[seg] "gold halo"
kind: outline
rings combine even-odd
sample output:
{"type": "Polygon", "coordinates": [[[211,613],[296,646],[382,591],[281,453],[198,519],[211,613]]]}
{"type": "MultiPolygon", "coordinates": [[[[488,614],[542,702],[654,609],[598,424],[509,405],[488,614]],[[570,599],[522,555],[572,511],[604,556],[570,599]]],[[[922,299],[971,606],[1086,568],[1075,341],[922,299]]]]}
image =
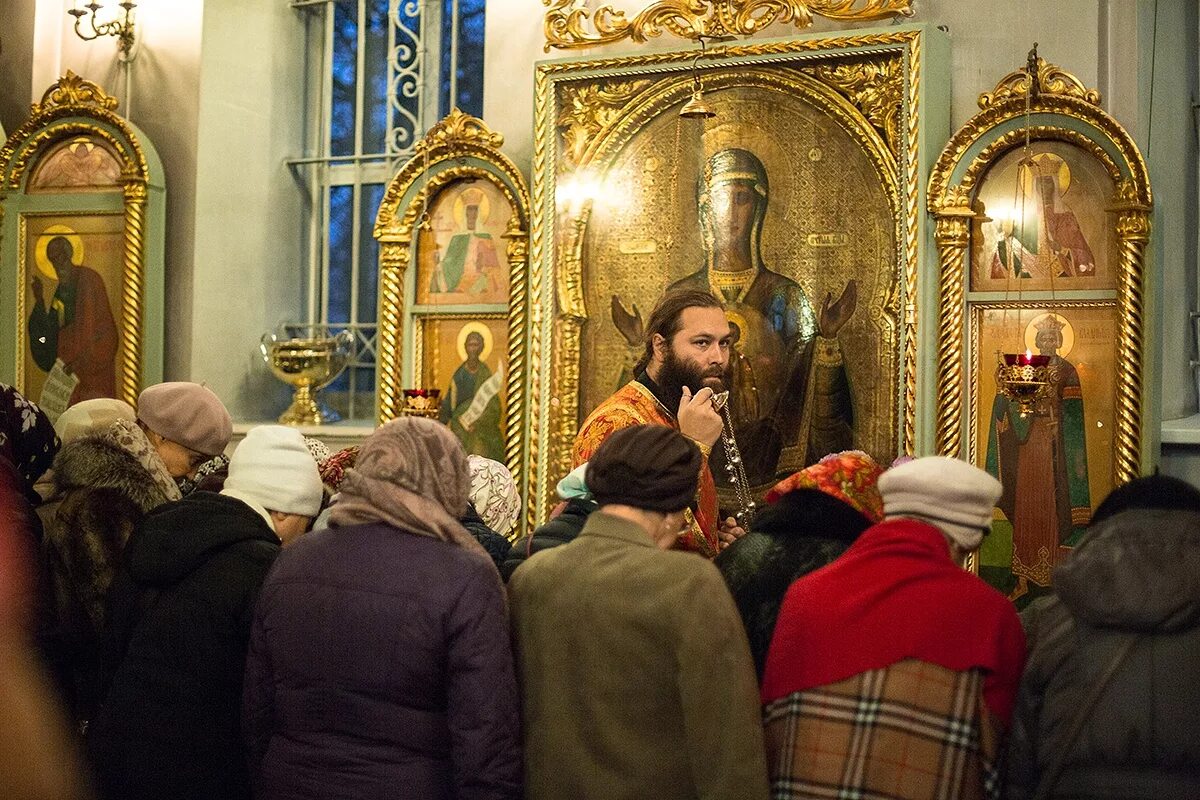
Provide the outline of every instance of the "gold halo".
{"type": "Polygon", "coordinates": [[[39,272],[48,279],[55,281],[59,280],[55,269],[48,259],[46,252],[49,241],[58,236],[66,238],[72,246],[72,265],[81,266],[83,262],[84,247],[82,239],[73,229],[66,225],[56,224],[47,227],[38,237],[35,247],[35,263],[39,272]]]}
{"type": "MultiPolygon", "coordinates": [[[[1069,166],[1061,157],[1053,153],[1046,152],[1035,155],[1031,159],[1036,166],[1038,175],[1054,175],[1059,194],[1062,195],[1066,193],[1071,183],[1071,175],[1069,166]]],[[[1035,197],[1035,188],[1032,171],[1026,165],[1018,165],[1018,172],[1026,197],[1035,197]]]]}
{"type": "Polygon", "coordinates": [[[484,346],[480,356],[480,361],[486,361],[493,349],[493,338],[491,330],[482,322],[474,321],[464,324],[457,337],[457,352],[461,360],[467,361],[467,354],[465,348],[465,342],[468,335],[473,332],[479,333],[483,337],[484,346]]]}
{"type": "Polygon", "coordinates": [[[747,321],[743,315],[737,312],[726,309],[726,316],[728,321],[738,326],[739,330],[739,337],[738,346],[744,350],[750,333],[747,321]]]}
{"type": "Polygon", "coordinates": [[[465,198],[470,194],[474,203],[478,205],[477,229],[482,228],[487,221],[490,210],[490,201],[485,192],[481,189],[474,187],[469,187],[459,192],[454,199],[452,212],[456,225],[456,231],[467,231],[466,212],[467,203],[465,198]]]}
{"type": "Polygon", "coordinates": [[[1072,325],[1062,315],[1051,312],[1047,312],[1036,316],[1029,322],[1025,329],[1024,338],[1026,349],[1035,355],[1040,352],[1036,345],[1037,325],[1043,321],[1053,317],[1063,326],[1061,332],[1063,345],[1055,351],[1059,356],[1064,358],[1072,351],[1075,341],[1075,335],[1072,325]]]}

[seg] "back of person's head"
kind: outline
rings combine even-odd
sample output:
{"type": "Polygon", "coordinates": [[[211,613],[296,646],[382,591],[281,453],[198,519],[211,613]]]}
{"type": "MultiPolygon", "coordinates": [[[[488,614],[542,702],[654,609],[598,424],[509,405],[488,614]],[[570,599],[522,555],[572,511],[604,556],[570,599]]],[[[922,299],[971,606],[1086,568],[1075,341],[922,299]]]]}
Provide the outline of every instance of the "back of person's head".
{"type": "Polygon", "coordinates": [[[250,430],[231,456],[222,494],[257,503],[267,510],[304,517],[315,517],[320,510],[323,498],[323,486],[316,464],[301,435],[296,429],[278,425],[263,425],[250,430]]]}
{"type": "Polygon", "coordinates": [[[1200,489],[1185,481],[1169,476],[1156,474],[1134,479],[1114,489],[1098,506],[1092,516],[1091,524],[1095,525],[1124,511],[1139,509],[1194,511],[1200,512],[1200,489]]]}
{"type": "Polygon", "coordinates": [[[660,425],[638,425],[619,430],[609,436],[594,453],[585,471],[585,482],[599,506],[618,504],[646,510],[667,513],[679,512],[693,504],[697,488],[702,458],[699,447],[673,429],[660,425]]]}
{"type": "Polygon", "coordinates": [[[878,487],[883,500],[885,518],[910,517],[924,521],[938,528],[966,553],[976,550],[991,527],[994,508],[1002,493],[1001,483],[985,472],[961,460],[940,456],[929,456],[913,460],[885,471],[879,479],[878,487]]]}
{"type": "Polygon", "coordinates": [[[506,466],[492,459],[473,454],[468,456],[470,483],[469,502],[489,528],[502,536],[508,536],[516,523],[521,509],[520,497],[510,471],[506,466]]]}
{"type": "Polygon", "coordinates": [[[797,489],[815,489],[827,494],[849,505],[873,522],[877,522],[883,519],[883,502],[877,486],[883,468],[867,454],[861,451],[851,450],[828,455],[776,484],[766,495],[765,499],[768,504],[773,504],[797,489]]]}
{"type": "Polygon", "coordinates": [[[751,531],[794,538],[813,537],[851,542],[875,522],[846,502],[822,490],[810,488],[799,488],[788,492],[776,501],[765,506],[756,514],[750,526],[751,531]]]}
{"type": "Polygon", "coordinates": [[[27,399],[13,387],[0,383],[0,458],[7,460],[22,482],[24,490],[29,493],[36,482],[50,467],[60,444],[50,419],[41,408],[27,399]]]}
{"type": "Polygon", "coordinates": [[[232,420],[228,411],[216,394],[202,384],[181,381],[163,383],[148,387],[138,397],[137,416],[150,430],[162,437],[206,456],[216,456],[224,451],[232,438],[232,420]]]}
{"type": "Polygon", "coordinates": [[[54,423],[54,427],[63,447],[81,438],[108,428],[120,419],[131,423],[136,421],[136,413],[132,406],[121,400],[109,398],[96,398],[79,402],[67,408],[54,423]]]}

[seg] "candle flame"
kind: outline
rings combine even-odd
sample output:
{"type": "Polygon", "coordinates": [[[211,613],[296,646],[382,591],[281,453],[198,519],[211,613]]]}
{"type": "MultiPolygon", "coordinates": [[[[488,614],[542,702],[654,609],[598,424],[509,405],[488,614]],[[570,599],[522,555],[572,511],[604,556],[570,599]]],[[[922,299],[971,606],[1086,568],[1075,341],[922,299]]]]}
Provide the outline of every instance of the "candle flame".
{"type": "Polygon", "coordinates": [[[1029,362],[1032,358],[1032,353],[1031,351],[1028,347],[1025,352],[1025,359],[1029,362]]]}

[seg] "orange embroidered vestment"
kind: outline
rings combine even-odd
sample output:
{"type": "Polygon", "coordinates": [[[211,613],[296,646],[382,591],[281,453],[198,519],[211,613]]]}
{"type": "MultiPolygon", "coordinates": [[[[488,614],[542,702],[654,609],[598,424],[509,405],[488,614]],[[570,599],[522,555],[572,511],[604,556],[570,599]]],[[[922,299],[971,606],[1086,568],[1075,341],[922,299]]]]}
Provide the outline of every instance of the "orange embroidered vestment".
{"type": "MultiPolygon", "coordinates": [[[[577,466],[589,460],[602,442],[612,433],[623,428],[640,424],[657,424],[679,429],[676,418],[654,395],[647,387],[635,380],[628,383],[599,405],[586,419],[575,439],[572,452],[573,466],[577,466]]],[[[677,548],[698,552],[710,559],[718,553],[717,531],[719,519],[718,501],[715,482],[705,457],[702,464],[696,501],[689,514],[690,527],[679,539],[677,548]]]]}

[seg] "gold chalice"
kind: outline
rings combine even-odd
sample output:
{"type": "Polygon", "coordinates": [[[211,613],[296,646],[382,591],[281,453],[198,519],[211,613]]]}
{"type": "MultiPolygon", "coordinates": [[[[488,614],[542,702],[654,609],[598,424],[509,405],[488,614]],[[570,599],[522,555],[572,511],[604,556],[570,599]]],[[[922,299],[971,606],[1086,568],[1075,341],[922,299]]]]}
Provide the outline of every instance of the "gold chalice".
{"type": "Polygon", "coordinates": [[[317,391],[335,379],[349,361],[353,352],[354,336],[349,330],[331,336],[323,325],[282,325],[277,333],[264,334],[260,342],[260,352],[276,377],[295,387],[293,402],[277,421],[294,426],[323,424],[339,420],[340,416],[333,410],[317,404],[317,391]]]}

